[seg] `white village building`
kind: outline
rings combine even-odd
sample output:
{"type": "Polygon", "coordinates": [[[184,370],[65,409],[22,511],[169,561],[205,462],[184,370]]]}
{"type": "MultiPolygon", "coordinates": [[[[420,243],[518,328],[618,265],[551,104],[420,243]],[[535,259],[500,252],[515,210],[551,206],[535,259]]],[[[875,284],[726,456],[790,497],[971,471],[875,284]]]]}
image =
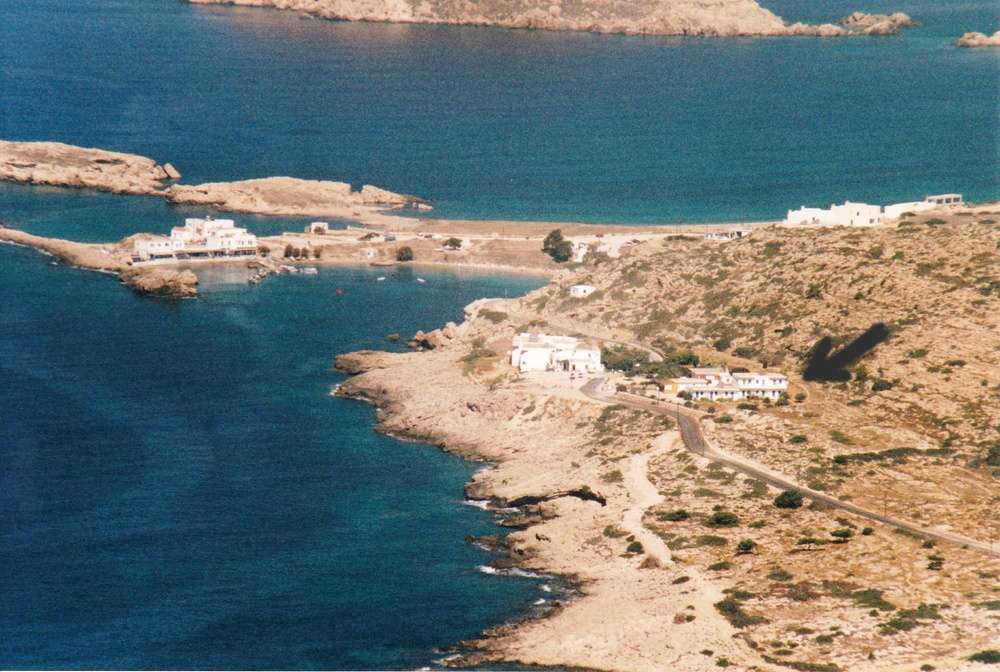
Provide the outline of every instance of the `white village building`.
{"type": "Polygon", "coordinates": [[[153,235],[136,238],[134,242],[133,258],[137,261],[148,261],[160,259],[170,259],[181,260],[252,256],[256,254],[258,245],[256,236],[245,229],[236,227],[233,220],[226,219],[216,220],[209,218],[203,219],[190,218],[185,220],[185,226],[172,228],[170,237],[153,235]]]}
{"type": "Polygon", "coordinates": [[[672,379],[662,384],[661,391],[675,395],[681,392],[688,392],[693,399],[724,400],[735,400],[753,397],[776,399],[787,390],[787,377],[779,373],[731,373],[725,368],[692,368],[692,376],[672,379]]]}
{"type": "Polygon", "coordinates": [[[943,205],[955,205],[963,202],[961,194],[942,194],[944,195],[927,196],[923,201],[892,204],[883,209],[877,205],[847,202],[842,205],[831,205],[830,209],[808,208],[804,206],[795,211],[789,210],[783,224],[795,226],[806,225],[865,226],[881,224],[884,220],[895,219],[907,212],[918,212],[933,209],[943,205]]]}
{"type": "Polygon", "coordinates": [[[580,298],[584,298],[596,291],[596,287],[591,285],[581,284],[577,285],[571,286],[569,292],[571,297],[580,298]]]}
{"type": "Polygon", "coordinates": [[[510,363],[520,371],[564,371],[588,373],[601,373],[605,370],[600,360],[600,349],[573,337],[543,334],[522,333],[513,338],[510,363]]]}

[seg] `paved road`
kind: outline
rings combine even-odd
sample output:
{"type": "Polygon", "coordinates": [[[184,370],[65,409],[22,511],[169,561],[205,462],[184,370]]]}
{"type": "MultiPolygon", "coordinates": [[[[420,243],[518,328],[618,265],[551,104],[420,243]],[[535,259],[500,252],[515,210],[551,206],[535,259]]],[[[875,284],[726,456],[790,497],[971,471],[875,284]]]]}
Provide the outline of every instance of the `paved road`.
{"type": "Polygon", "coordinates": [[[602,403],[623,405],[669,416],[678,422],[682,438],[689,451],[763,481],[776,488],[797,490],[805,497],[828,504],[858,516],[906,530],[925,537],[969,547],[1000,558],[1000,545],[976,540],[953,533],[926,528],[895,518],[879,514],[821,492],[815,491],[796,483],[787,477],[714,448],[704,437],[699,424],[698,415],[683,407],[656,405],[621,399],[603,394],[600,390],[605,378],[597,378],[584,385],[580,390],[587,396],[602,403]]]}

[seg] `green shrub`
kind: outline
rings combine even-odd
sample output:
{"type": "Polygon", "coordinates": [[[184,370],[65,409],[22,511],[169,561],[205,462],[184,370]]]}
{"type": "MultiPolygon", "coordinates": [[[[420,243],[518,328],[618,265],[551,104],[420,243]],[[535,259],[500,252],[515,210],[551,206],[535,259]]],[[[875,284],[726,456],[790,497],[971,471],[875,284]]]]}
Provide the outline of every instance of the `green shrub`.
{"type": "Polygon", "coordinates": [[[623,481],[623,476],[622,472],[618,470],[614,470],[605,474],[600,478],[606,483],[617,483],[623,481]]]}
{"type": "Polygon", "coordinates": [[[845,542],[855,535],[852,529],[846,528],[840,528],[830,532],[830,535],[844,542],[845,542]]]}
{"type": "Polygon", "coordinates": [[[728,540],[723,537],[712,535],[702,535],[697,537],[695,545],[698,547],[706,546],[713,547],[724,546],[728,544],[728,540]]]}
{"type": "Polygon", "coordinates": [[[706,568],[711,571],[723,571],[731,569],[731,563],[727,561],[719,561],[721,562],[713,563],[706,568]]]}
{"type": "Polygon", "coordinates": [[[790,581],[794,576],[780,567],[775,567],[767,576],[767,578],[773,581],[783,582],[790,581]]]}
{"type": "Polygon", "coordinates": [[[883,379],[874,380],[871,388],[873,392],[878,392],[892,389],[894,383],[890,381],[883,379]]]}
{"type": "Polygon", "coordinates": [[[774,504],[777,508],[790,509],[796,509],[801,507],[803,502],[803,497],[801,493],[795,490],[786,490],[779,494],[774,500],[774,504]]]}
{"type": "Polygon", "coordinates": [[[508,313],[486,309],[479,312],[479,316],[484,319],[485,319],[494,324],[499,324],[508,318],[508,313]]]}
{"type": "Polygon", "coordinates": [[[713,417],[712,420],[717,424],[727,424],[732,423],[733,419],[730,415],[722,415],[721,416],[713,417]]]}
{"type": "Polygon", "coordinates": [[[993,649],[989,649],[987,650],[981,651],[974,654],[969,657],[970,661],[988,664],[1000,664],[1000,651],[993,649]]]}
{"type": "Polygon", "coordinates": [[[675,522],[689,519],[690,515],[685,509],[678,509],[680,510],[665,512],[659,512],[656,514],[656,518],[661,521],[666,521],[675,522]]]}
{"type": "Polygon", "coordinates": [[[413,261],[414,257],[412,248],[408,246],[405,246],[398,249],[396,253],[396,260],[400,262],[408,262],[413,261]]]}
{"type": "Polygon", "coordinates": [[[739,517],[732,513],[725,511],[716,511],[703,521],[703,525],[710,528],[729,527],[734,527],[739,525],[739,517]]]}
{"type": "Polygon", "coordinates": [[[686,576],[681,576],[671,581],[672,585],[677,585],[685,583],[689,581],[690,581],[690,577],[686,576]]]}
{"type": "Polygon", "coordinates": [[[626,551],[629,553],[637,554],[645,552],[642,543],[637,540],[632,542],[627,546],[626,551]]]}
{"type": "Polygon", "coordinates": [[[797,403],[802,403],[806,400],[807,396],[805,393],[800,392],[796,394],[794,398],[797,403]]]}
{"type": "Polygon", "coordinates": [[[873,534],[874,530],[872,527],[866,527],[862,530],[861,534],[865,536],[869,536],[869,535],[873,534]]]}
{"type": "Polygon", "coordinates": [[[1000,442],[990,447],[984,460],[986,465],[996,467],[1000,466],[1000,442]]]}
{"type": "Polygon", "coordinates": [[[831,439],[836,442],[841,444],[848,445],[852,444],[851,439],[838,430],[830,430],[829,435],[831,439]]]}
{"type": "Polygon", "coordinates": [[[743,555],[751,553],[757,548],[758,544],[754,541],[750,539],[745,539],[740,541],[737,545],[737,554],[743,555]]]}
{"type": "Polygon", "coordinates": [[[894,611],[896,607],[882,598],[884,591],[873,589],[867,589],[855,591],[850,595],[858,605],[875,609],[882,611],[894,611]]]}
{"type": "Polygon", "coordinates": [[[727,338],[723,337],[716,340],[713,344],[713,348],[721,352],[723,352],[729,349],[731,345],[731,341],[727,338]]]}
{"type": "Polygon", "coordinates": [[[750,615],[743,611],[740,602],[732,596],[729,596],[713,605],[734,627],[743,629],[749,626],[768,622],[762,616],[750,615]]]}
{"type": "Polygon", "coordinates": [[[792,435],[788,438],[789,443],[798,444],[807,442],[807,436],[802,434],[795,434],[797,435],[792,435]]]}

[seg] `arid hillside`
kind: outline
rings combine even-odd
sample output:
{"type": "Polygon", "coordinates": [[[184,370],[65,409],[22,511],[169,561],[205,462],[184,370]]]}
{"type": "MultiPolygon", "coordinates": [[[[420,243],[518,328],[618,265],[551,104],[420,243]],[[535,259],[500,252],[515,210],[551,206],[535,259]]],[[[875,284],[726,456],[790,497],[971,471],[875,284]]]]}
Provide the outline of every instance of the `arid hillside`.
{"type": "Polygon", "coordinates": [[[732,422],[706,423],[712,442],[798,477],[815,487],[871,504],[892,490],[888,510],[926,523],[959,529],[984,538],[1000,533],[997,505],[1000,483],[1000,383],[1000,215],[985,211],[912,217],[890,227],[867,229],[760,229],[748,238],[721,243],[684,237],[666,241],[660,249],[638,244],[630,256],[593,267],[579,268],[523,300],[524,311],[624,340],[694,348],[703,361],[757,370],[763,366],[789,374],[791,402],[788,406],[730,410],[732,422]],[[852,381],[844,383],[803,383],[801,373],[818,339],[830,335],[836,349],[878,322],[887,325],[891,337],[852,366],[852,381]],[[598,290],[585,299],[569,298],[568,286],[583,282],[595,285],[598,290]]]}

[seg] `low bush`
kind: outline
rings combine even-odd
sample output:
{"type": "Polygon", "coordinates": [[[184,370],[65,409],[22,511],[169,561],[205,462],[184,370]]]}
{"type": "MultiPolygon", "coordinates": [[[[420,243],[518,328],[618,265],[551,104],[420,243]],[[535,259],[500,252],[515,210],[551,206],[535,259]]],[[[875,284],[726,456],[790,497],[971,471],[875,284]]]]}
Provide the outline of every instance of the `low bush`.
{"type": "Polygon", "coordinates": [[[667,521],[674,522],[686,520],[690,518],[690,514],[685,509],[679,509],[675,511],[659,512],[656,514],[656,518],[661,521],[667,521]]]}
{"type": "Polygon", "coordinates": [[[803,497],[801,493],[795,490],[786,490],[779,494],[774,500],[774,504],[777,508],[790,509],[797,509],[801,507],[803,503],[803,497]]]}
{"type": "Polygon", "coordinates": [[[734,527],[739,525],[739,518],[733,513],[725,511],[716,511],[702,522],[704,526],[712,528],[729,527],[734,527]]]}

